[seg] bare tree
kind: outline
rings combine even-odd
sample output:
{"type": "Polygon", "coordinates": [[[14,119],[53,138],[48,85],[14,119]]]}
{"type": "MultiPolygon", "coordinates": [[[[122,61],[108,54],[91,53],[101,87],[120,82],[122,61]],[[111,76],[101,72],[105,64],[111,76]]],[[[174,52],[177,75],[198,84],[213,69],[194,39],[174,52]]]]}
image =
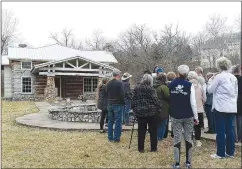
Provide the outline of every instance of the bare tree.
{"type": "Polygon", "coordinates": [[[212,38],[216,38],[223,35],[227,30],[227,26],[226,24],[227,18],[220,15],[215,14],[211,16],[210,16],[208,21],[205,25],[205,30],[209,37],[212,38]]]}
{"type": "Polygon", "coordinates": [[[3,54],[7,53],[7,48],[9,44],[9,43],[13,42],[16,38],[16,34],[18,22],[17,18],[15,17],[13,12],[5,9],[3,9],[2,16],[2,29],[1,46],[1,54],[3,54]]]}
{"type": "Polygon", "coordinates": [[[228,38],[229,34],[230,34],[228,30],[229,30],[227,24],[226,25],[227,18],[217,14],[215,14],[211,16],[210,15],[209,19],[205,25],[204,32],[205,32],[207,37],[206,44],[207,48],[205,48],[203,54],[204,54],[203,58],[208,60],[210,62],[209,65],[210,70],[211,69],[213,65],[214,68],[215,63],[214,63],[217,58],[221,56],[224,56],[224,50],[228,48],[227,47],[225,43],[225,39],[228,38]]]}
{"type": "Polygon", "coordinates": [[[93,33],[92,37],[91,38],[86,40],[86,46],[91,50],[103,50],[104,46],[106,45],[106,41],[107,41],[105,37],[103,36],[103,32],[100,30],[95,30],[93,33]]]}
{"type": "Polygon", "coordinates": [[[119,62],[119,68],[123,71],[127,71],[132,72],[134,77],[133,79],[137,82],[140,78],[144,70],[148,69],[152,70],[156,64],[157,64],[165,68],[167,71],[176,69],[174,63],[180,64],[181,63],[191,63],[191,59],[192,51],[189,45],[189,37],[183,32],[179,29],[178,25],[165,25],[163,29],[159,32],[152,32],[144,25],[135,25],[120,35],[118,46],[119,55],[116,56],[119,62]]]}
{"type": "Polygon", "coordinates": [[[205,45],[205,43],[207,39],[207,38],[204,32],[198,32],[200,33],[196,33],[198,34],[192,38],[192,42],[191,42],[194,53],[194,55],[200,57],[201,55],[201,48],[204,43],[205,45]]]}
{"type": "Polygon", "coordinates": [[[58,44],[64,46],[69,47],[75,49],[82,50],[83,48],[82,42],[77,43],[74,37],[74,35],[72,29],[69,29],[65,28],[60,34],[60,35],[59,37],[59,33],[52,33],[50,34],[50,38],[58,44]]]}
{"type": "Polygon", "coordinates": [[[241,24],[241,15],[239,14],[235,20],[235,23],[237,31],[241,32],[241,27],[242,29],[241,24]]]}

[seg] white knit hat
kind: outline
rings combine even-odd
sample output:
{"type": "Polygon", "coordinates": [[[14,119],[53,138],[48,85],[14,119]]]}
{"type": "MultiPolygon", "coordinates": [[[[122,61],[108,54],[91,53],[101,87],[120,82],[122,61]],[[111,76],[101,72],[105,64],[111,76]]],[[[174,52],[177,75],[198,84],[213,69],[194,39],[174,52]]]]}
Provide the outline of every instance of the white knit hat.
{"type": "Polygon", "coordinates": [[[186,65],[180,65],[177,70],[179,74],[184,75],[188,74],[189,72],[189,67],[186,65]]]}

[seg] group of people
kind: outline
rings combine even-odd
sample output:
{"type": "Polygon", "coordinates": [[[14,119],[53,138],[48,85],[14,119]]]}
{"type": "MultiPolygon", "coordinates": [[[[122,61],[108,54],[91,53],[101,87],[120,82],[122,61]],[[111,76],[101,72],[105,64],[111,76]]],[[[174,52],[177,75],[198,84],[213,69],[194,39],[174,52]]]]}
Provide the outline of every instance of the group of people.
{"type": "Polygon", "coordinates": [[[173,138],[174,158],[175,158],[174,168],[180,168],[181,144],[183,136],[185,140],[186,158],[186,168],[191,168],[193,137],[193,132],[195,132],[196,147],[202,146],[201,139],[201,134],[204,127],[204,119],[203,115],[205,112],[208,120],[208,130],[204,133],[212,134],[217,133],[216,140],[217,152],[210,157],[220,159],[227,157],[234,157],[235,147],[235,142],[241,142],[242,126],[241,97],[242,81],[240,65],[232,66],[231,61],[224,57],[220,57],[216,62],[218,72],[214,73],[208,72],[204,79],[202,67],[197,67],[194,71],[190,71],[188,65],[181,65],[177,68],[177,72],[171,72],[165,73],[161,67],[156,66],[152,74],[150,71],[145,71],[140,83],[136,84],[135,88],[131,92],[129,81],[131,75],[125,73],[122,77],[120,72],[113,72],[113,78],[109,82],[105,77],[98,87],[99,93],[98,106],[102,111],[100,126],[102,133],[105,117],[107,114],[108,124],[108,140],[112,142],[119,142],[121,136],[123,115],[126,126],[130,125],[129,120],[129,112],[131,108],[138,122],[138,152],[144,153],[144,140],[148,131],[150,135],[151,152],[157,152],[157,144],[159,140],[163,140],[168,135],[168,124],[171,120],[171,135],[173,138]],[[116,127],[113,129],[114,123],[116,127]]]}

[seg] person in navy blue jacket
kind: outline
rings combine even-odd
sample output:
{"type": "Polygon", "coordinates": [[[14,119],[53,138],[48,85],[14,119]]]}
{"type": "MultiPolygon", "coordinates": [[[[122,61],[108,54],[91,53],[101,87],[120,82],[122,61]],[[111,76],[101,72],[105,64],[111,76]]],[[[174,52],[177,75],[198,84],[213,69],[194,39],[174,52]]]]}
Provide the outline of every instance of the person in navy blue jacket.
{"type": "Polygon", "coordinates": [[[169,84],[170,98],[170,114],[172,122],[172,128],[174,136],[173,140],[174,152],[175,163],[172,168],[180,168],[181,144],[183,132],[184,132],[185,143],[186,151],[186,168],[191,168],[192,145],[192,135],[194,126],[194,122],[196,125],[199,123],[198,118],[196,102],[195,95],[195,90],[194,86],[190,82],[186,80],[189,72],[189,67],[186,65],[180,65],[177,70],[178,72],[179,77],[174,80],[169,84]]]}

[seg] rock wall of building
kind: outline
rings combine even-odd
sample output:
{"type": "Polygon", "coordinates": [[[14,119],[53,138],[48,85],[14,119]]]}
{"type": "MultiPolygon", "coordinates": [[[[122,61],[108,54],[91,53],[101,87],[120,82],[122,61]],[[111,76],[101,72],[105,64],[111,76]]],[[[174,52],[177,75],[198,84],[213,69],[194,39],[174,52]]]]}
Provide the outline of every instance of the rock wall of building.
{"type": "MultiPolygon", "coordinates": [[[[43,98],[43,96],[40,96],[36,94],[35,90],[36,86],[35,84],[36,80],[36,76],[35,75],[31,73],[31,70],[27,70],[21,69],[21,61],[14,61],[10,63],[10,65],[12,69],[12,100],[42,100],[43,98]],[[22,93],[22,77],[31,77],[32,82],[32,92],[27,94],[26,93],[22,93]]],[[[41,62],[33,62],[32,65],[38,64],[41,62]]]]}

